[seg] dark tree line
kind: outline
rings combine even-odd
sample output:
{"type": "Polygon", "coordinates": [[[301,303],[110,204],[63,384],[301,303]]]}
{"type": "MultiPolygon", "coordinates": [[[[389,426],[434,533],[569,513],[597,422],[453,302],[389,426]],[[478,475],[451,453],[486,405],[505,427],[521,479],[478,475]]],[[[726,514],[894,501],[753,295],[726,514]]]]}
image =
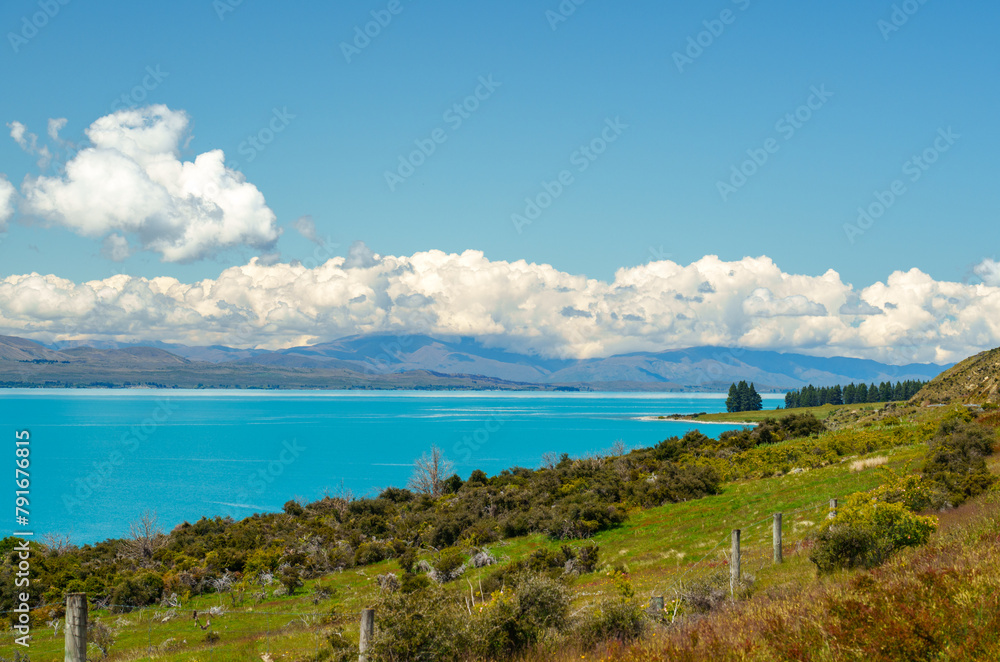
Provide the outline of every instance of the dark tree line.
{"type": "Polygon", "coordinates": [[[753,382],[748,385],[746,381],[740,381],[738,384],[734,383],[731,385],[726,402],[727,412],[758,411],[762,409],[762,400],[760,395],[756,391],[753,382]]]}
{"type": "Polygon", "coordinates": [[[908,380],[904,382],[897,381],[895,385],[890,382],[883,382],[878,385],[873,383],[867,386],[863,383],[856,385],[852,383],[842,387],[838,385],[830,387],[816,387],[811,384],[801,389],[788,392],[785,397],[785,408],[820,406],[826,404],[844,404],[871,403],[908,400],[919,391],[926,381],[908,380]]]}

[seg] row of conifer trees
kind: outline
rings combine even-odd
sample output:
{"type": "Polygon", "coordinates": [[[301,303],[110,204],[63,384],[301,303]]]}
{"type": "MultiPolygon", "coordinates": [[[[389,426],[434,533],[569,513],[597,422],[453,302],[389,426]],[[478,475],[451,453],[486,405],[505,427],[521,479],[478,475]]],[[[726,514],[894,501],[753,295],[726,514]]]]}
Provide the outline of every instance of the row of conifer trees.
{"type": "Polygon", "coordinates": [[[820,406],[826,404],[854,404],[858,403],[900,401],[908,400],[919,391],[926,381],[908,380],[904,382],[897,381],[895,385],[890,382],[884,381],[877,385],[873,383],[869,385],[851,383],[845,386],[819,387],[809,385],[801,389],[788,392],[785,397],[785,408],[820,406]]]}

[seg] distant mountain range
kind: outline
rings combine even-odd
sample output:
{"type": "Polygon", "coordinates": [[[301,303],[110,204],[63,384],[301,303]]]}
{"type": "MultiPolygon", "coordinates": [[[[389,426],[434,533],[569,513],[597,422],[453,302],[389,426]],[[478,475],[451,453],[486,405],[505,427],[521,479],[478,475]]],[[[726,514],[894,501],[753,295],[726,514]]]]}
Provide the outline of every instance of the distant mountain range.
{"type": "Polygon", "coordinates": [[[237,349],[221,346],[193,347],[160,343],[137,344],[64,342],[47,345],[15,337],[0,336],[0,386],[152,386],[198,388],[414,388],[687,391],[718,391],[739,380],[753,381],[760,391],[780,391],[813,384],[818,386],[849,383],[931,379],[950,366],[934,364],[887,365],[875,361],[847,358],[822,358],[790,353],[709,347],[653,352],[641,352],[594,359],[549,359],[490,348],[469,338],[443,339],[419,335],[397,336],[349,336],[332,342],[274,351],[237,349]]]}

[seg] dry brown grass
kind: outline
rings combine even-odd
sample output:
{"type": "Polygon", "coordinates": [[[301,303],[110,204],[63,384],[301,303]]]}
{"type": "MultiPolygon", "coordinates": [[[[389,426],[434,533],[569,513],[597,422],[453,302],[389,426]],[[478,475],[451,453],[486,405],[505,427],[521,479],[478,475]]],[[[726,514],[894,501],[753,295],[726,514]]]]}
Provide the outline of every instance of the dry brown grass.
{"type": "Polygon", "coordinates": [[[869,468],[885,465],[888,461],[888,457],[881,456],[857,460],[852,462],[849,467],[852,472],[862,471],[869,468]]]}

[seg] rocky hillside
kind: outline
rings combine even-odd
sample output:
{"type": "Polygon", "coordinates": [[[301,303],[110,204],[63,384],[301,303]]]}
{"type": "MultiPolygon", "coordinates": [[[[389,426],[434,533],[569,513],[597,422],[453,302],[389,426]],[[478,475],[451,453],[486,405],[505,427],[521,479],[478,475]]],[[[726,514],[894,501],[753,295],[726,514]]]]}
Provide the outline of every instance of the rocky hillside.
{"type": "Polygon", "coordinates": [[[972,356],[940,374],[915,395],[912,401],[916,403],[931,404],[959,402],[984,404],[989,403],[1000,404],[1000,347],[972,356]]]}

